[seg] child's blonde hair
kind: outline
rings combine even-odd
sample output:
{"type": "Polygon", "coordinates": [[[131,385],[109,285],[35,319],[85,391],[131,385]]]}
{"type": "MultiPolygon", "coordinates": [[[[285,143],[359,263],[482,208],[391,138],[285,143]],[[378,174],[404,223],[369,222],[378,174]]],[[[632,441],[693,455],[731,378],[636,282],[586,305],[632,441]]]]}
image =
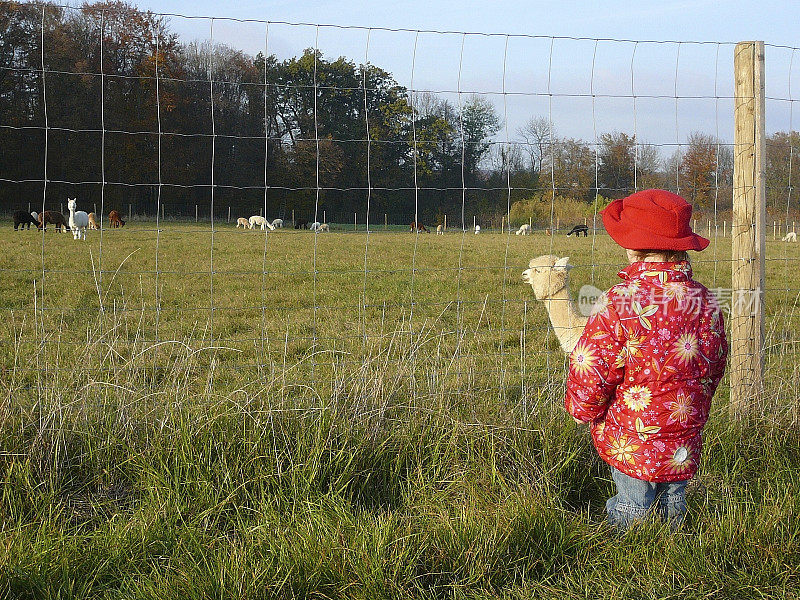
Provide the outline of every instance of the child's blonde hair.
{"type": "Polygon", "coordinates": [[[664,258],[663,262],[671,262],[690,261],[688,252],[684,251],[650,249],[648,250],[630,250],[634,253],[637,262],[655,256],[664,258]]]}

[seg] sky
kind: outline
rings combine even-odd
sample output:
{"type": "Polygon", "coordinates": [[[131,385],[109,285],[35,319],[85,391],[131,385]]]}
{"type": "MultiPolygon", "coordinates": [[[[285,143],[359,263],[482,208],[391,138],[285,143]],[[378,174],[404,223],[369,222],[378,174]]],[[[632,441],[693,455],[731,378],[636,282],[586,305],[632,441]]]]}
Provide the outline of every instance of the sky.
{"type": "MultiPolygon", "coordinates": [[[[526,0],[462,1],[446,0],[362,1],[327,0],[229,1],[192,0],[128,0],[142,9],[160,13],[214,17],[213,40],[253,54],[265,49],[282,59],[300,54],[304,48],[317,46],[326,58],[345,56],[360,64],[366,60],[391,72],[399,83],[411,89],[433,91],[457,104],[476,91],[491,99],[506,127],[497,137],[515,139],[517,129],[533,116],[551,120],[558,135],[589,140],[612,130],[636,134],[639,141],[663,146],[666,155],[696,130],[732,140],[733,43],[746,40],[766,41],[767,132],[800,128],[800,58],[799,1],[668,1],[572,0],[541,2],[526,0]],[[271,24],[232,22],[230,18],[267,21],[271,24]],[[497,36],[461,35],[457,32],[502,34],[497,36]],[[316,27],[283,23],[334,25],[343,27],[316,27]],[[379,28],[412,30],[394,32],[379,28]]],[[[185,40],[208,40],[211,34],[211,20],[170,17],[171,28],[185,40]]]]}

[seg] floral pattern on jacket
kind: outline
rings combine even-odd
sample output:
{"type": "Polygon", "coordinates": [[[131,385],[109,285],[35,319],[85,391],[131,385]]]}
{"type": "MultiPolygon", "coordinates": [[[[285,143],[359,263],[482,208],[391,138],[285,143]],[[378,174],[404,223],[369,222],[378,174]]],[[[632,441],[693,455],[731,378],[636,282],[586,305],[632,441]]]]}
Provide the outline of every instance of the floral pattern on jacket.
{"type": "Polygon", "coordinates": [[[594,443],[600,455],[606,462],[632,477],[654,482],[667,482],[690,479],[697,471],[702,445],[701,432],[708,418],[711,399],[723,375],[728,348],[721,311],[714,295],[693,279],[689,262],[636,262],[619,272],[623,282],[612,287],[596,303],[581,338],[571,354],[565,405],[570,414],[581,421],[590,422],[594,443]]]}

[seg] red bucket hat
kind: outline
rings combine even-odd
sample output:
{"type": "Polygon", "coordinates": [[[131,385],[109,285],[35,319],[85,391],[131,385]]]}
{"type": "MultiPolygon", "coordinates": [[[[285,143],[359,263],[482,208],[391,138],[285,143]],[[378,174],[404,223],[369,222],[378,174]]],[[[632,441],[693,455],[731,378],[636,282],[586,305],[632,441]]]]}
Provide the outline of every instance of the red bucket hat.
{"type": "Polygon", "coordinates": [[[692,207],[685,199],[678,195],[665,190],[649,189],[631,195],[625,198],[612,201],[601,213],[604,227],[614,241],[624,248],[634,250],[704,250],[709,244],[709,240],[694,233],[690,226],[692,207]]]}

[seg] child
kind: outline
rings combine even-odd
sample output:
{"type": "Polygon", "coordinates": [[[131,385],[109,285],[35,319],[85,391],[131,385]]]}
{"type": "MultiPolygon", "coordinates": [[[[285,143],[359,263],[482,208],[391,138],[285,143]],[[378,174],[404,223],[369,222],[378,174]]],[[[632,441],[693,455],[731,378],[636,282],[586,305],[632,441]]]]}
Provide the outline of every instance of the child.
{"type": "Polygon", "coordinates": [[[611,467],[617,493],[606,502],[608,521],[622,531],[654,510],[675,529],[682,523],[686,511],[685,486],[698,469],[702,442],[701,432],[708,418],[710,402],[724,372],[728,348],[720,309],[713,295],[702,285],[694,281],[686,250],[704,250],[710,241],[692,232],[690,222],[692,208],[682,197],[664,190],[646,190],[610,203],[602,212],[603,224],[613,240],[626,249],[630,265],[618,273],[624,281],[614,286],[599,299],[579,341],[570,356],[565,406],[576,421],[591,423],[591,432],[597,452],[611,467]]]}

